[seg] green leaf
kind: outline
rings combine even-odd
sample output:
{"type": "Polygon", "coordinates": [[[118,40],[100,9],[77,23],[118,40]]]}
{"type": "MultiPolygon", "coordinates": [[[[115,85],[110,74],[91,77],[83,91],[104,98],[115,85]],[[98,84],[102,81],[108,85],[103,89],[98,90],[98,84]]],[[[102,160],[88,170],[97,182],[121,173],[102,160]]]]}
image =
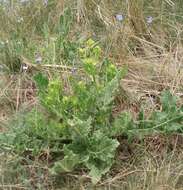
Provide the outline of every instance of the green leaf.
{"type": "Polygon", "coordinates": [[[97,168],[93,165],[91,165],[90,169],[89,176],[91,176],[91,179],[93,184],[97,184],[100,180],[102,176],[102,172],[97,168]]]}
{"type": "Polygon", "coordinates": [[[106,110],[107,107],[111,104],[114,99],[116,94],[117,94],[117,90],[119,89],[120,82],[122,74],[122,71],[119,71],[114,78],[115,79],[113,79],[108,83],[107,84],[104,88],[100,94],[99,99],[98,97],[98,101],[99,109],[102,110],[106,110]]]}
{"type": "Polygon", "coordinates": [[[71,9],[67,8],[69,9],[66,9],[64,10],[64,14],[60,16],[59,31],[60,35],[64,37],[66,37],[68,35],[72,21],[73,17],[72,16],[71,9]]]}
{"type": "Polygon", "coordinates": [[[131,130],[136,129],[135,126],[134,122],[133,122],[131,114],[127,112],[122,112],[119,116],[115,118],[113,125],[111,129],[111,135],[114,136],[119,135],[117,136],[124,134],[128,134],[128,130],[131,130]]]}
{"type": "Polygon", "coordinates": [[[91,116],[87,121],[83,121],[76,117],[77,118],[71,119],[73,120],[68,120],[68,123],[70,131],[71,134],[73,139],[74,139],[79,136],[82,137],[86,137],[88,136],[90,132],[92,127],[91,123],[92,121],[91,116]]]}
{"type": "Polygon", "coordinates": [[[65,172],[69,172],[71,171],[80,164],[82,164],[88,168],[90,172],[89,173],[92,179],[92,182],[96,184],[101,178],[104,174],[109,171],[113,163],[115,152],[119,144],[117,140],[112,139],[106,136],[101,132],[100,131],[96,131],[91,137],[85,138],[85,140],[79,139],[80,138],[75,138],[71,144],[67,145],[64,146],[64,159],[60,161],[56,162],[52,170],[54,173],[65,172]]]}
{"type": "Polygon", "coordinates": [[[88,148],[89,159],[86,163],[87,168],[91,170],[90,171],[89,175],[91,176],[92,180],[93,183],[97,183],[100,180],[101,176],[108,172],[112,165],[116,149],[117,148],[119,144],[117,140],[112,139],[106,136],[102,133],[100,131],[96,131],[96,133],[91,137],[90,141],[90,145],[88,148]]]}
{"type": "Polygon", "coordinates": [[[73,151],[68,149],[65,145],[63,149],[64,151],[64,155],[65,155],[63,160],[55,162],[54,166],[51,170],[52,174],[60,173],[65,172],[69,172],[73,171],[74,167],[81,162],[80,157],[79,155],[73,153],[73,151]]]}
{"type": "Polygon", "coordinates": [[[177,108],[176,103],[176,99],[177,101],[176,97],[171,94],[170,91],[165,91],[162,93],[161,100],[163,111],[168,112],[172,112],[176,111],[177,108]]]}
{"type": "Polygon", "coordinates": [[[170,124],[168,124],[165,128],[166,132],[170,133],[168,132],[172,133],[173,132],[179,132],[177,131],[182,132],[183,128],[183,124],[179,124],[179,123],[174,122],[170,124]]]}
{"type": "Polygon", "coordinates": [[[141,110],[138,117],[139,124],[138,127],[141,128],[145,128],[146,126],[145,117],[144,110],[141,110]]]}
{"type": "Polygon", "coordinates": [[[100,131],[96,131],[90,139],[90,147],[89,152],[90,156],[95,157],[103,161],[108,161],[109,158],[113,158],[114,156],[114,154],[113,154],[115,150],[119,144],[117,140],[113,139],[110,138],[105,135],[100,131]]]}
{"type": "Polygon", "coordinates": [[[38,73],[38,74],[34,76],[34,80],[35,80],[37,87],[38,85],[39,90],[46,90],[46,89],[48,85],[48,78],[41,73],[38,73]]]}

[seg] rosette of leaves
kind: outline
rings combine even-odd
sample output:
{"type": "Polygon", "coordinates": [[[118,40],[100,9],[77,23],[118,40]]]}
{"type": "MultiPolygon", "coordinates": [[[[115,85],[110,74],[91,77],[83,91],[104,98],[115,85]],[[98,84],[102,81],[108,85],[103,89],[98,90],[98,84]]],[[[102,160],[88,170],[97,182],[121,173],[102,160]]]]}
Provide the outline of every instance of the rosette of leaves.
{"type": "Polygon", "coordinates": [[[80,119],[76,118],[68,121],[69,132],[72,139],[72,143],[65,145],[63,149],[64,153],[64,159],[57,161],[51,171],[54,173],[69,172],[73,171],[78,165],[83,165],[89,169],[89,175],[91,178],[93,183],[97,183],[101,179],[102,175],[109,171],[110,167],[112,166],[115,153],[117,147],[119,143],[114,139],[109,138],[108,136],[104,134],[99,130],[93,131],[92,121],[90,118],[86,121],[78,120],[80,119]]]}

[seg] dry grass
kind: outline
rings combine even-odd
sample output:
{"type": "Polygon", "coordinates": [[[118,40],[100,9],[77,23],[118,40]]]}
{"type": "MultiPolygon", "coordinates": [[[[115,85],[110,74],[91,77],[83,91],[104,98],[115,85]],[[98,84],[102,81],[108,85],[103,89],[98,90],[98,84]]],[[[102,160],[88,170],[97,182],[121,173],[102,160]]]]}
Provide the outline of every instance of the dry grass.
{"type": "MultiPolygon", "coordinates": [[[[16,163],[14,163],[14,168],[12,168],[12,160],[16,161],[16,155],[9,156],[1,154],[0,157],[0,189],[4,190],[11,189],[39,189],[57,190],[61,189],[66,190],[66,189],[77,190],[88,190],[92,189],[101,190],[152,190],[156,189],[159,190],[183,190],[183,165],[182,161],[183,157],[182,150],[178,151],[176,147],[180,147],[177,138],[173,137],[173,151],[167,151],[167,142],[161,148],[161,152],[156,151],[157,146],[150,142],[144,146],[140,144],[132,144],[129,146],[133,147],[133,154],[129,153],[124,160],[121,154],[118,154],[115,165],[109,174],[104,177],[101,182],[94,186],[90,183],[90,178],[86,175],[84,170],[81,169],[72,173],[66,173],[55,178],[49,175],[47,163],[42,163],[36,158],[32,164],[28,157],[23,166],[19,165],[17,171],[13,169],[17,168],[16,163]],[[148,148],[150,144],[153,149],[148,148]],[[25,176],[21,178],[20,174],[25,176]]],[[[162,142],[167,140],[165,137],[154,137],[153,141],[157,143],[158,141],[162,142]]],[[[122,149],[123,153],[126,151],[122,149]]]]}
{"type": "Polygon", "coordinates": [[[183,67],[182,54],[183,50],[182,41],[182,26],[178,23],[173,26],[169,25],[170,21],[163,21],[163,12],[162,7],[168,4],[170,5],[170,0],[164,3],[160,1],[153,1],[152,3],[155,8],[153,13],[157,15],[154,22],[149,26],[145,19],[146,12],[143,8],[144,1],[135,2],[131,0],[127,1],[117,1],[115,5],[114,5],[113,1],[108,1],[103,0],[98,4],[94,1],[89,2],[83,0],[78,2],[82,5],[82,15],[79,21],[84,25],[84,30],[89,30],[88,37],[93,32],[106,48],[106,54],[109,54],[115,63],[120,66],[127,65],[129,72],[125,79],[122,80],[122,85],[129,95],[129,96],[134,103],[138,103],[138,106],[145,102],[145,109],[151,110],[156,108],[158,103],[156,100],[159,96],[162,90],[169,89],[172,93],[180,98],[180,104],[182,104],[183,93],[183,67]],[[119,13],[123,14],[125,19],[121,24],[115,19],[115,15],[119,13]],[[170,34],[172,32],[172,28],[175,33],[173,38],[170,34]],[[166,28],[164,22],[168,22],[169,28],[166,28]],[[156,24],[156,20],[161,20],[156,24]]]}
{"type": "Polygon", "coordinates": [[[6,124],[10,118],[11,121],[12,116],[16,113],[21,109],[21,110],[25,108],[27,109],[32,107],[36,102],[36,94],[35,87],[32,81],[28,75],[26,73],[23,77],[23,75],[9,75],[5,74],[0,76],[0,90],[1,88],[0,95],[0,130],[5,129],[6,124]]]}
{"type": "MultiPolygon", "coordinates": [[[[93,36],[101,42],[105,49],[105,54],[109,55],[118,66],[128,65],[128,74],[122,81],[122,86],[129,95],[132,103],[143,104],[148,113],[155,109],[159,105],[157,99],[163,89],[169,89],[172,93],[180,98],[179,104],[183,104],[183,63],[182,26],[179,24],[171,26],[177,32],[173,39],[162,25],[153,25],[150,28],[145,21],[142,4],[142,0],[137,1],[129,0],[121,2],[117,0],[116,5],[113,0],[108,1],[102,0],[98,3],[95,1],[82,0],[70,1],[59,0],[55,10],[50,12],[51,22],[56,23],[64,8],[69,5],[73,8],[76,18],[74,29],[80,31],[83,38],[93,36]],[[123,13],[126,19],[123,23],[120,23],[114,18],[117,13],[123,13]]],[[[163,150],[163,157],[160,161],[156,156],[160,153],[154,155],[147,151],[147,146],[142,146],[131,159],[125,161],[119,158],[113,170],[104,180],[95,187],[91,186],[86,176],[80,177],[80,173],[61,177],[62,184],[63,188],[57,188],[52,186],[52,181],[49,187],[40,186],[40,189],[79,189],[83,190],[88,189],[102,189],[147,190],[183,190],[183,165],[182,161],[183,157],[183,153],[176,154],[174,149],[170,154],[163,150]]],[[[31,107],[36,101],[34,86],[28,74],[16,76],[0,76],[0,130],[3,128],[7,120],[22,107],[31,107]]],[[[30,176],[27,182],[30,186],[27,188],[26,184],[16,183],[8,184],[3,181],[4,162],[11,162],[11,158],[4,160],[5,156],[1,153],[0,166],[0,189],[5,190],[13,189],[38,189],[39,182],[33,181],[39,179],[37,170],[32,169],[34,177],[30,176]],[[31,186],[32,183],[37,183],[36,185],[31,186]]],[[[29,32],[31,26],[37,18],[37,15],[41,15],[41,10],[31,12],[32,20],[25,26],[28,28],[24,31],[29,32]]],[[[6,32],[14,25],[7,20],[7,31],[1,32],[0,36],[7,36],[6,32]]],[[[47,173],[42,175],[50,182],[51,178],[47,173]]],[[[153,1],[154,6],[160,7],[160,1],[153,1]]],[[[172,1],[167,0],[164,2],[172,4],[172,1]]],[[[123,105],[118,105],[123,109],[127,108],[123,105]]],[[[32,165],[37,167],[36,162],[32,165]]],[[[132,108],[131,112],[136,112],[132,108]]],[[[160,141],[164,142],[162,138],[160,141]]]]}
{"type": "MultiPolygon", "coordinates": [[[[182,97],[183,79],[183,71],[182,54],[183,48],[181,43],[182,39],[181,33],[182,29],[181,25],[174,26],[177,33],[172,41],[171,36],[167,36],[167,32],[163,29],[163,25],[157,26],[153,24],[150,28],[144,19],[143,10],[143,1],[136,2],[129,0],[127,4],[118,2],[119,9],[120,9],[126,18],[123,23],[118,23],[114,17],[117,11],[114,4],[112,7],[112,1],[107,4],[105,0],[101,1],[100,4],[95,4],[95,1],[88,2],[83,0],[84,1],[77,1],[81,4],[83,15],[88,18],[86,24],[88,29],[93,28],[89,27],[94,23],[94,19],[99,21],[99,23],[103,29],[101,35],[99,31],[100,40],[107,44],[106,49],[110,49],[111,55],[115,62],[119,65],[127,64],[129,67],[129,73],[124,82],[125,87],[129,86],[129,90],[138,94],[155,92],[157,94],[164,89],[169,89],[174,94],[182,97]],[[130,43],[134,43],[135,48],[134,49],[130,47],[130,43]],[[89,15],[95,13],[95,16],[91,17],[89,15]]],[[[97,30],[95,27],[94,31],[97,35],[97,30]]]]}

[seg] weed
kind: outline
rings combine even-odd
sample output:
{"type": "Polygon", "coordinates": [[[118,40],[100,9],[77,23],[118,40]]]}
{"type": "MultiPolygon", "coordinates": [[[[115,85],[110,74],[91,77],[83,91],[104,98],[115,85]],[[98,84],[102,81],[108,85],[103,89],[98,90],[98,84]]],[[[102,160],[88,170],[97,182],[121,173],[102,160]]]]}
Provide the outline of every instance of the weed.
{"type": "Polygon", "coordinates": [[[115,153],[118,144],[117,140],[113,139],[108,134],[113,119],[112,114],[112,108],[114,103],[114,99],[117,94],[120,80],[124,72],[119,70],[108,60],[102,61],[101,58],[101,49],[93,40],[89,39],[78,51],[81,61],[81,69],[83,73],[82,79],[79,74],[69,76],[69,91],[64,89],[64,85],[59,78],[56,78],[49,80],[41,74],[35,75],[35,80],[39,89],[39,95],[40,101],[43,107],[46,108],[47,116],[45,117],[41,112],[34,110],[26,116],[24,121],[16,128],[17,132],[13,132],[11,135],[6,134],[5,136],[10,138],[6,141],[13,146],[14,151],[20,154],[25,152],[27,150],[33,151],[32,154],[40,153],[45,149],[49,147],[50,151],[54,150],[63,151],[64,156],[63,160],[55,162],[52,171],[57,173],[62,172],[67,172],[71,171],[77,166],[81,164],[85,166],[90,170],[89,175],[94,183],[98,182],[103,174],[105,174],[111,167],[115,153]],[[57,147],[62,147],[61,150],[57,147]]]}
{"type": "Polygon", "coordinates": [[[162,94],[161,98],[161,102],[162,110],[158,111],[154,111],[149,117],[150,118],[146,118],[143,110],[140,112],[138,117],[136,121],[135,122],[132,120],[132,116],[128,113],[125,112],[121,114],[117,117],[115,123],[114,132],[117,136],[117,134],[125,133],[130,137],[134,138],[133,137],[137,136],[138,138],[142,138],[146,135],[150,135],[160,133],[169,134],[176,133],[174,132],[182,133],[183,127],[183,116],[182,107],[177,107],[176,102],[176,97],[172,96],[172,94],[168,91],[164,91],[162,94]]]}

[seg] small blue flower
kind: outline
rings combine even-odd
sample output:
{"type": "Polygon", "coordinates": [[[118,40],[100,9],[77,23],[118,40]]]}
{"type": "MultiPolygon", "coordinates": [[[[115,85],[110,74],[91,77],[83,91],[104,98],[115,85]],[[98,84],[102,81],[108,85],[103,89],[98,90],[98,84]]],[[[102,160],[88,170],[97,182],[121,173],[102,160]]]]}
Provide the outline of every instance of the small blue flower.
{"type": "Polygon", "coordinates": [[[124,16],[121,14],[117,14],[116,16],[116,20],[122,22],[124,20],[124,16]]]}
{"type": "Polygon", "coordinates": [[[153,22],[153,17],[152,16],[148,16],[147,18],[146,16],[146,21],[149,25],[150,24],[153,22]]]}

